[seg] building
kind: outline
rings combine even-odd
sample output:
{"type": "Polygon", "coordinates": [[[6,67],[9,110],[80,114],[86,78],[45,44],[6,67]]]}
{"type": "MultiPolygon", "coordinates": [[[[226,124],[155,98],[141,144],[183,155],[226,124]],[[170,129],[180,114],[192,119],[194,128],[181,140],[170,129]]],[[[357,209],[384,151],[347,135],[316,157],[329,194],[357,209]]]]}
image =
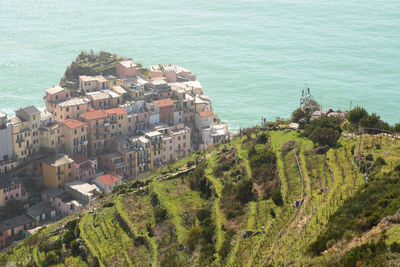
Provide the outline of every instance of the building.
{"type": "Polygon", "coordinates": [[[97,187],[98,186],[92,185],[94,184],[85,183],[84,181],[76,180],[77,181],[70,182],[66,184],[65,188],[66,192],[70,193],[74,198],[85,205],[89,204],[101,193],[97,187]]]}
{"type": "Polygon", "coordinates": [[[88,127],[87,123],[80,121],[72,119],[69,119],[62,121],[63,126],[63,131],[65,147],[65,153],[72,155],[80,154],[87,155],[87,148],[88,142],[87,137],[88,127]]]}
{"type": "Polygon", "coordinates": [[[128,138],[125,136],[121,136],[116,139],[116,147],[121,156],[122,160],[125,164],[125,172],[123,176],[127,178],[136,178],[137,172],[136,174],[137,166],[137,149],[135,144],[131,142],[130,138],[128,138]]]}
{"type": "Polygon", "coordinates": [[[162,137],[162,133],[161,133],[157,131],[153,131],[145,134],[145,136],[150,142],[152,147],[153,159],[153,166],[156,167],[161,166],[163,163],[162,154],[163,146],[162,148],[163,142],[162,137]]]}
{"type": "Polygon", "coordinates": [[[74,199],[72,195],[66,192],[65,190],[57,188],[49,188],[42,192],[42,200],[50,202],[53,207],[56,211],[56,214],[60,217],[64,217],[69,216],[76,212],[80,211],[83,207],[83,204],[74,199]]]}
{"type": "Polygon", "coordinates": [[[55,105],[58,103],[63,102],[69,99],[70,97],[69,91],[59,86],[53,86],[53,87],[46,89],[44,98],[47,111],[53,114],[54,113],[55,105]]]}
{"type": "Polygon", "coordinates": [[[83,75],[79,76],[79,89],[86,94],[86,93],[98,91],[98,90],[109,89],[113,86],[119,85],[118,84],[116,80],[114,76],[108,76],[108,79],[101,75],[94,76],[90,76],[83,75]]]}
{"type": "Polygon", "coordinates": [[[16,116],[11,119],[12,130],[13,148],[15,158],[21,161],[31,157],[31,156],[39,151],[40,144],[39,139],[40,115],[40,111],[32,105],[28,107],[22,108],[15,112],[16,116]]]}
{"type": "Polygon", "coordinates": [[[60,122],[66,119],[78,119],[79,115],[83,113],[88,112],[90,107],[90,100],[87,98],[72,98],[65,101],[55,104],[55,106],[53,114],[55,120],[60,122]]]}
{"type": "Polygon", "coordinates": [[[64,142],[63,129],[63,125],[57,122],[53,122],[55,123],[47,124],[42,124],[42,125],[39,129],[39,137],[40,147],[43,148],[48,151],[58,153],[64,149],[64,142]]]}
{"type": "Polygon", "coordinates": [[[110,174],[105,174],[105,175],[97,177],[94,181],[95,184],[100,188],[102,192],[107,194],[112,192],[112,191],[114,187],[122,184],[122,177],[110,174]]]}
{"type": "Polygon", "coordinates": [[[11,124],[8,120],[6,114],[0,112],[0,161],[6,161],[11,160],[14,158],[13,147],[12,128],[11,124]]]}
{"type": "Polygon", "coordinates": [[[94,110],[96,111],[91,111],[81,114],[80,117],[83,121],[87,123],[88,127],[88,132],[87,136],[88,142],[88,154],[94,156],[103,153],[103,152],[107,146],[107,141],[110,137],[109,130],[110,124],[109,117],[108,113],[104,110],[94,110]]]}
{"type": "Polygon", "coordinates": [[[159,64],[161,65],[156,65],[150,66],[151,78],[155,78],[164,77],[168,80],[169,83],[174,83],[178,81],[194,81],[196,80],[196,76],[192,74],[190,70],[177,65],[169,64],[159,64]]]}
{"type": "Polygon", "coordinates": [[[72,171],[72,166],[73,160],[68,156],[64,154],[57,154],[45,159],[42,163],[43,173],[43,177],[44,185],[48,187],[59,188],[64,187],[65,183],[69,182],[73,180],[72,171]]]}
{"type": "Polygon", "coordinates": [[[3,249],[10,245],[14,241],[20,240],[25,237],[24,232],[35,227],[37,222],[30,216],[26,214],[22,214],[24,215],[17,216],[0,222],[0,249],[3,249]]]}
{"type": "Polygon", "coordinates": [[[17,162],[14,160],[13,141],[12,126],[10,122],[7,118],[7,115],[0,112],[0,175],[7,173],[17,167],[17,162]]]}
{"type": "Polygon", "coordinates": [[[27,214],[34,218],[38,223],[43,221],[54,220],[56,219],[56,211],[54,207],[52,207],[51,203],[47,201],[42,201],[38,203],[27,209],[27,214]]]}
{"type": "Polygon", "coordinates": [[[121,153],[117,152],[112,152],[114,153],[108,153],[100,156],[99,165],[99,167],[103,170],[119,176],[124,176],[126,172],[126,164],[123,158],[121,153]]]}
{"type": "Polygon", "coordinates": [[[131,60],[122,60],[124,61],[117,62],[115,65],[117,73],[118,78],[123,79],[136,76],[139,74],[138,68],[136,64],[131,60]]]}
{"type": "Polygon", "coordinates": [[[6,205],[10,200],[26,200],[28,199],[28,195],[22,184],[22,183],[19,178],[15,177],[9,177],[9,176],[0,179],[0,207],[2,207],[6,205]]]}
{"type": "Polygon", "coordinates": [[[90,159],[85,156],[81,154],[79,154],[71,157],[74,161],[72,165],[72,174],[73,178],[77,180],[90,181],[95,178],[97,166],[97,160],[95,159],[90,159]]]}
{"type": "Polygon", "coordinates": [[[121,107],[116,108],[108,109],[105,111],[108,113],[110,125],[109,128],[111,137],[114,137],[124,135],[124,136],[128,135],[128,118],[127,113],[125,109],[121,107]]]}
{"type": "Polygon", "coordinates": [[[170,98],[165,98],[167,99],[156,100],[155,102],[157,105],[159,109],[160,124],[161,123],[163,123],[169,125],[173,125],[174,123],[174,104],[170,98]]]}

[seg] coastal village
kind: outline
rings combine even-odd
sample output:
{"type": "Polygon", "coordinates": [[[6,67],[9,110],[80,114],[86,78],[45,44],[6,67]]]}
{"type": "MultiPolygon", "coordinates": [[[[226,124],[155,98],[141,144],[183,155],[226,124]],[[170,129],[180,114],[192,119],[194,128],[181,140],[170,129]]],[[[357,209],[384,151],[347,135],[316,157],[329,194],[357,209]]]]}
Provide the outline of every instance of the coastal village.
{"type": "Polygon", "coordinates": [[[46,90],[44,95],[45,109],[42,111],[33,106],[24,107],[15,111],[15,116],[10,118],[4,112],[0,114],[0,248],[4,249],[15,241],[20,240],[38,230],[42,226],[79,211],[100,195],[111,192],[113,188],[127,181],[142,179],[154,169],[182,158],[197,150],[201,150],[218,143],[222,143],[230,138],[228,125],[220,120],[213,111],[210,98],[203,94],[201,84],[190,70],[172,64],[150,66],[148,76],[139,71],[139,67],[132,59],[124,59],[115,63],[116,75],[79,75],[79,83],[76,91],[60,86],[52,86],[46,90]],[[22,211],[16,216],[10,216],[19,210],[22,211]]]}

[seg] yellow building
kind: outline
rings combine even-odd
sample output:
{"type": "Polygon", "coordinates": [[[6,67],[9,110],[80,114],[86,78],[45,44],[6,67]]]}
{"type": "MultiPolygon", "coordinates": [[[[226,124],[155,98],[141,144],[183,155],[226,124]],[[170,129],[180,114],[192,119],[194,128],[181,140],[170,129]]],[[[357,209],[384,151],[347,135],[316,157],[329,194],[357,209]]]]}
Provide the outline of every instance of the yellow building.
{"type": "Polygon", "coordinates": [[[45,148],[51,151],[60,152],[64,147],[64,141],[62,128],[63,128],[62,124],[54,123],[47,126],[42,126],[39,130],[39,140],[41,147],[45,148]]]}
{"type": "Polygon", "coordinates": [[[40,143],[39,138],[40,116],[40,112],[37,108],[33,106],[22,108],[15,112],[16,116],[11,118],[12,132],[12,138],[14,154],[16,159],[22,160],[38,152],[39,152],[40,143]]]}
{"type": "Polygon", "coordinates": [[[63,121],[62,120],[63,128],[63,132],[65,140],[65,153],[72,155],[80,154],[87,155],[87,144],[88,146],[87,135],[88,125],[84,122],[72,119],[68,119],[63,121]]]}
{"type": "Polygon", "coordinates": [[[54,111],[53,115],[55,120],[60,122],[66,119],[78,119],[79,115],[83,113],[88,112],[90,107],[90,103],[89,99],[85,98],[72,98],[63,102],[55,104],[54,111]]]}
{"type": "Polygon", "coordinates": [[[44,185],[48,187],[59,188],[64,187],[64,184],[74,180],[72,174],[72,166],[73,160],[68,156],[64,154],[57,154],[50,157],[43,161],[43,171],[44,185]]]}

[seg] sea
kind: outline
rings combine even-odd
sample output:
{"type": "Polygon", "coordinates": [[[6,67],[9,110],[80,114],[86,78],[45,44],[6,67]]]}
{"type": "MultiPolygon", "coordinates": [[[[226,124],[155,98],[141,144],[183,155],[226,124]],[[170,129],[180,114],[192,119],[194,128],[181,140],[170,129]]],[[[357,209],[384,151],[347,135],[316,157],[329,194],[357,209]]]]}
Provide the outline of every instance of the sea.
{"type": "Polygon", "coordinates": [[[43,97],[45,89],[58,84],[66,68],[82,50],[107,51],[128,57],[146,66],[161,63],[171,63],[181,65],[192,70],[203,86],[203,92],[211,97],[213,108],[221,119],[228,122],[232,131],[236,131],[240,128],[260,124],[262,116],[271,121],[277,117],[290,118],[291,111],[299,107],[302,89],[309,87],[314,98],[325,108],[345,110],[358,105],[380,115],[382,119],[392,124],[400,122],[400,0],[204,0],[200,1],[174,0],[0,0],[0,108],[11,116],[16,109],[29,105],[44,107],[43,97]]]}

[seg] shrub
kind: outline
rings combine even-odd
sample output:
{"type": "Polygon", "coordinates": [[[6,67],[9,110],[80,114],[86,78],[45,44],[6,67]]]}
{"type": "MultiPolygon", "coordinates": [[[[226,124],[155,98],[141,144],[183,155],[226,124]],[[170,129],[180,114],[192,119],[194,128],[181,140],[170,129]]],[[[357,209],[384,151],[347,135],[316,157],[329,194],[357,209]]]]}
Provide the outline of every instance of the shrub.
{"type": "Polygon", "coordinates": [[[283,204],[283,200],[282,196],[281,191],[278,187],[277,189],[275,189],[272,193],[271,197],[276,206],[282,206],[283,204]]]}
{"type": "Polygon", "coordinates": [[[154,234],[151,223],[146,223],[146,229],[148,233],[149,237],[153,237],[154,235],[154,234]]]}
{"type": "Polygon", "coordinates": [[[69,248],[70,248],[70,242],[75,239],[75,236],[74,231],[70,230],[69,230],[65,232],[63,236],[63,243],[65,243],[66,247],[69,248]]]}
{"type": "Polygon", "coordinates": [[[303,110],[304,109],[299,108],[295,110],[294,110],[291,115],[291,121],[297,123],[299,123],[302,119],[306,119],[307,115],[306,114],[303,110]]]}
{"type": "Polygon", "coordinates": [[[381,156],[377,157],[374,163],[375,166],[379,166],[386,165],[386,164],[385,160],[381,157],[379,157],[381,156]]]}
{"type": "Polygon", "coordinates": [[[265,133],[261,133],[261,134],[257,136],[257,143],[262,144],[266,144],[268,140],[268,139],[265,133]]]}
{"type": "Polygon", "coordinates": [[[154,192],[152,192],[151,197],[151,205],[154,207],[158,205],[159,203],[158,195],[154,192]]]}
{"type": "Polygon", "coordinates": [[[202,228],[199,226],[193,226],[188,233],[187,238],[186,244],[187,244],[189,252],[192,252],[198,243],[202,236],[202,228]]]}
{"type": "Polygon", "coordinates": [[[357,106],[355,108],[349,111],[346,117],[348,121],[349,121],[354,124],[358,124],[363,118],[368,116],[368,113],[364,108],[357,106]]]}
{"type": "Polygon", "coordinates": [[[164,208],[158,206],[154,208],[154,214],[156,223],[159,223],[163,221],[167,218],[167,210],[164,208]]]}
{"type": "Polygon", "coordinates": [[[197,211],[196,215],[197,219],[201,222],[205,220],[206,219],[211,217],[211,213],[210,209],[206,208],[204,208],[197,211]]]}
{"type": "Polygon", "coordinates": [[[342,130],[340,126],[340,120],[336,117],[321,116],[320,118],[313,120],[311,124],[306,126],[306,128],[304,132],[305,136],[312,140],[314,144],[327,145],[331,147],[335,146],[337,142],[341,135],[342,130]]]}
{"type": "Polygon", "coordinates": [[[393,253],[400,253],[400,244],[396,242],[393,242],[390,246],[390,251],[393,253]]]}

